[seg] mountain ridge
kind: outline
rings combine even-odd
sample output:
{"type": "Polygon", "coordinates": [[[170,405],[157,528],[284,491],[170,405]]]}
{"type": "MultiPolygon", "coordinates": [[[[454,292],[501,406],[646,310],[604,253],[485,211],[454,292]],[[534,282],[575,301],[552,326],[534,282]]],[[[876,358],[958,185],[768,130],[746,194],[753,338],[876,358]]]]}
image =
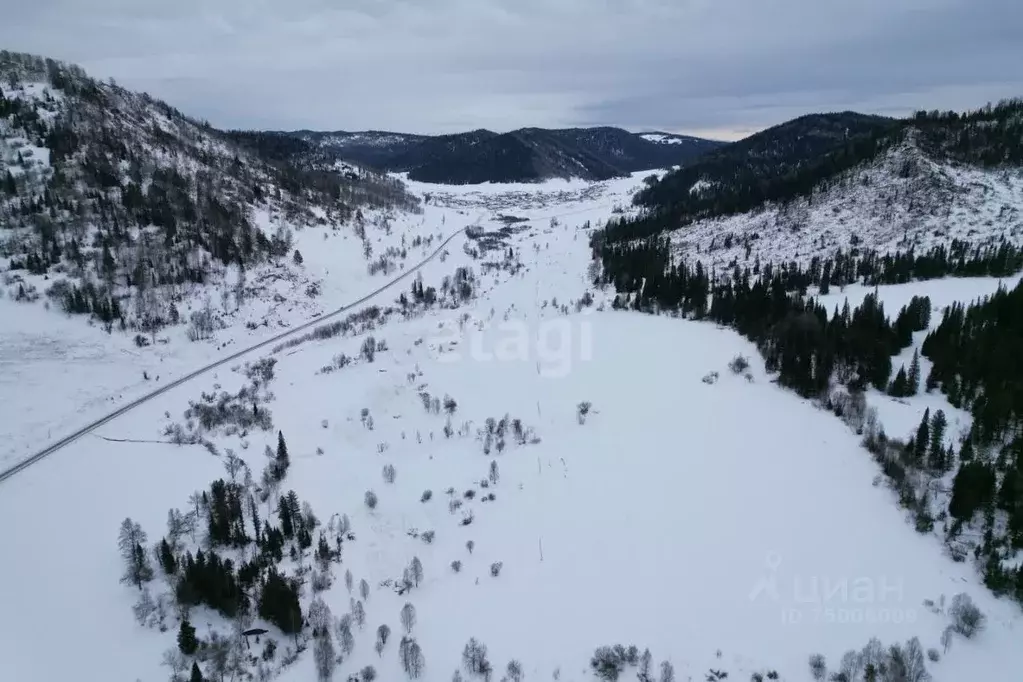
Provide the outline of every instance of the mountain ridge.
{"type": "Polygon", "coordinates": [[[273,131],[272,134],[302,139],[343,159],[385,171],[407,173],[409,179],[438,184],[475,184],[485,182],[534,182],[552,178],[574,177],[587,180],[605,180],[641,170],[651,170],[685,164],[728,143],[688,136],[657,132],[634,133],[617,127],[602,126],[586,128],[558,128],[524,127],[503,133],[480,129],[457,134],[434,135],[407,134],[388,131],[273,131]]]}

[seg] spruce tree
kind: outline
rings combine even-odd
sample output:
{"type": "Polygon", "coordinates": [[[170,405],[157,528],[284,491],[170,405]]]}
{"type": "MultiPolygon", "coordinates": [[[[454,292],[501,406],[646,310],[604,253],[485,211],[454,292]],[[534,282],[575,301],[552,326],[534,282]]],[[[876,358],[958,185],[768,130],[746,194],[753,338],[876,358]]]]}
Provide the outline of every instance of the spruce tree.
{"type": "Polygon", "coordinates": [[[927,453],[930,442],[930,415],[929,408],[927,408],[917,430],[916,437],[914,443],[914,456],[915,460],[918,464],[922,464],[925,460],[925,456],[927,453]]]}
{"type": "Polygon", "coordinates": [[[915,395],[919,392],[920,384],[920,371],[919,350],[915,349],[913,357],[908,374],[908,395],[915,395]]]}
{"type": "Polygon", "coordinates": [[[278,438],[278,442],[276,458],[276,462],[278,466],[279,478],[283,478],[290,464],[289,456],[285,440],[282,431],[279,431],[278,438]]]}
{"type": "Polygon", "coordinates": [[[200,669],[197,662],[193,661],[193,664],[191,672],[190,681],[188,682],[205,682],[205,678],[204,678],[200,669]]]}
{"type": "Polygon", "coordinates": [[[294,534],[294,526],[291,512],[291,508],[286,498],[281,495],[278,505],[278,512],[281,525],[281,531],[286,538],[291,538],[294,534]]]}
{"type": "Polygon", "coordinates": [[[186,655],[193,655],[198,648],[198,641],[195,629],[186,617],[181,623],[177,639],[179,650],[186,655]]]}
{"type": "Polygon", "coordinates": [[[176,560],[170,546],[165,538],[162,538],[159,550],[159,559],[164,571],[167,575],[172,575],[176,572],[177,566],[176,560]]]}
{"type": "Polygon", "coordinates": [[[899,370],[895,378],[890,385],[888,389],[888,394],[894,397],[906,397],[909,393],[909,382],[904,365],[899,370]]]}
{"type": "Polygon", "coordinates": [[[929,463],[932,469],[942,472],[945,468],[945,454],[944,437],[947,426],[947,420],[943,411],[939,409],[934,415],[930,423],[929,463]]]}

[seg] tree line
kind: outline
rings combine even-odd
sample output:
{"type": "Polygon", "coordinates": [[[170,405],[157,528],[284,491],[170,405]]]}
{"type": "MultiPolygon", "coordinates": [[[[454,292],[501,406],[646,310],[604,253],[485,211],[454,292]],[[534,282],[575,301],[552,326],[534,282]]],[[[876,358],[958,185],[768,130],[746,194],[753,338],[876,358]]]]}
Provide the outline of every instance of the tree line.
{"type": "Polygon", "coordinates": [[[729,326],[756,344],[768,371],[776,372],[778,383],[821,403],[847,419],[849,411],[859,411],[857,427],[899,494],[901,504],[915,512],[917,529],[929,532],[937,519],[946,518],[946,541],[955,542],[965,526],[983,515],[984,543],[976,548],[974,557],[984,562],[987,585],[1023,600],[1023,568],[1012,568],[1007,561],[1023,544],[1023,392],[1023,284],[968,306],[957,304],[945,310],[941,323],[927,336],[909,366],[893,367],[893,358],[912,344],[914,334],[929,329],[931,302],[925,297],[915,297],[891,317],[875,291],[868,294],[860,305],[850,309],[848,302],[829,311],[815,297],[805,295],[810,285],[826,286],[849,276],[876,282],[901,281],[927,273],[1006,273],[1019,265],[1020,250],[1006,244],[976,250],[959,243],[948,249],[936,247],[922,258],[911,253],[861,260],[837,257],[804,269],[796,265],[737,270],[726,277],[707,272],[699,261],[692,265],[674,260],[668,239],[655,238],[629,243],[608,242],[598,232],[591,241],[595,257],[603,266],[595,284],[614,286],[617,293],[612,306],[647,312],[675,312],[729,326]],[[970,410],[974,418],[971,432],[955,447],[946,444],[947,416],[926,412],[918,429],[903,440],[884,433],[874,417],[864,419],[863,391],[870,387],[902,398],[939,389],[953,406],[970,410]],[[934,510],[932,493],[915,485],[909,471],[919,471],[937,478],[954,471],[952,493],[945,509],[934,510]],[[852,402],[834,400],[832,389],[836,382],[851,391],[852,402]],[[921,375],[920,355],[934,363],[926,377],[921,375]]]}

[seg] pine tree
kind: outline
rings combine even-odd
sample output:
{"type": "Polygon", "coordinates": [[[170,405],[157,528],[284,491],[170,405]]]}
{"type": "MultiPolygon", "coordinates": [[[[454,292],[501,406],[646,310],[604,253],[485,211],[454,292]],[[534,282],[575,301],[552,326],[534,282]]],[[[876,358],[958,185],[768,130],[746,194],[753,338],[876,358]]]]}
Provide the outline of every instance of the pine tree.
{"type": "Polygon", "coordinates": [[[938,409],[931,420],[930,429],[930,437],[928,459],[930,467],[937,471],[944,471],[946,467],[945,462],[945,454],[944,437],[947,426],[947,420],[943,411],[938,409]]]}
{"type": "Polygon", "coordinates": [[[894,397],[904,397],[908,395],[909,379],[908,381],[905,366],[899,368],[899,370],[895,378],[890,385],[888,389],[888,394],[894,397]]]}
{"type": "Polygon", "coordinates": [[[187,617],[181,622],[177,639],[179,650],[186,655],[191,655],[195,653],[198,647],[198,640],[196,636],[196,630],[191,624],[187,617]]]}
{"type": "Polygon", "coordinates": [[[163,538],[159,548],[159,559],[164,571],[166,575],[173,575],[176,571],[177,567],[177,563],[172,550],[165,537],[163,538]]]}
{"type": "Polygon", "coordinates": [[[200,669],[197,662],[193,661],[193,665],[191,671],[190,682],[205,682],[205,678],[204,678],[200,669]]]}
{"type": "Polygon", "coordinates": [[[289,456],[285,440],[282,431],[279,431],[278,438],[278,442],[276,458],[279,474],[279,478],[283,478],[290,464],[289,456]]]}
{"type": "Polygon", "coordinates": [[[920,384],[920,371],[919,350],[915,348],[913,357],[907,377],[908,381],[907,391],[907,395],[911,396],[915,395],[919,392],[920,384]]]}
{"type": "Polygon", "coordinates": [[[914,443],[914,447],[913,451],[915,460],[918,464],[923,464],[930,442],[930,438],[929,434],[930,428],[930,413],[929,408],[927,408],[919,425],[914,443]]]}
{"type": "Polygon", "coordinates": [[[290,505],[285,497],[280,496],[278,506],[278,513],[281,524],[281,531],[285,538],[291,538],[294,534],[294,525],[290,505]]]}

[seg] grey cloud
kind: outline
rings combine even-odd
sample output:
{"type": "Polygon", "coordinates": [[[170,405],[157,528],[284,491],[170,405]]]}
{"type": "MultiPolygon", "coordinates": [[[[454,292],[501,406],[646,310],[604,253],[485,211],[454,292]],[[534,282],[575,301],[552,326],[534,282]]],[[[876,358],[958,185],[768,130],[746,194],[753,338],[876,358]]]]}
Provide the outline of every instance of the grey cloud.
{"type": "Polygon", "coordinates": [[[109,77],[166,99],[184,111],[227,127],[355,129],[380,128],[441,133],[484,126],[500,130],[527,125],[616,125],[684,131],[714,131],[729,138],[811,111],[851,108],[882,113],[904,113],[915,108],[966,108],[1023,91],[1017,65],[1023,62],[1023,45],[1013,33],[1023,22],[1023,5],[1007,0],[859,0],[855,3],[812,0],[343,0],[51,0],[45,3],[15,3],[0,30],[0,45],[76,61],[99,77],[109,77]]]}

